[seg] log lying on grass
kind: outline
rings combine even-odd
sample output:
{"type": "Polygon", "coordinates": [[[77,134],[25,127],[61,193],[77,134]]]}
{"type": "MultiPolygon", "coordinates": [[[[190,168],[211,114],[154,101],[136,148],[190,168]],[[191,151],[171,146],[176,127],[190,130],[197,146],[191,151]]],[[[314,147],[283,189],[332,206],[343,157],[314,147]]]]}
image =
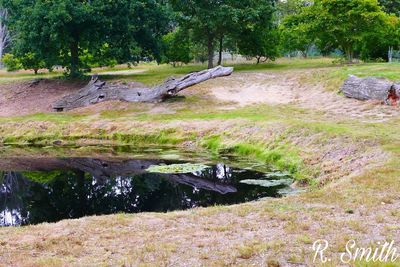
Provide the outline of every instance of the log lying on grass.
{"type": "Polygon", "coordinates": [[[360,100],[377,100],[389,105],[398,105],[400,98],[400,84],[397,84],[384,78],[372,77],[360,78],[353,75],[350,75],[348,79],[345,81],[340,90],[343,92],[346,97],[353,98],[360,100]]]}
{"type": "Polygon", "coordinates": [[[116,84],[108,84],[105,82],[98,79],[97,75],[94,75],[88,84],[77,92],[73,94],[66,96],[53,104],[53,109],[56,111],[65,111],[80,107],[87,106],[101,102],[111,100],[118,100],[130,102],[158,102],[162,101],[168,97],[175,95],[182,90],[189,87],[207,80],[218,77],[227,76],[233,72],[233,68],[219,66],[214,68],[188,74],[180,78],[168,78],[163,84],[150,88],[133,88],[126,85],[116,84]]]}

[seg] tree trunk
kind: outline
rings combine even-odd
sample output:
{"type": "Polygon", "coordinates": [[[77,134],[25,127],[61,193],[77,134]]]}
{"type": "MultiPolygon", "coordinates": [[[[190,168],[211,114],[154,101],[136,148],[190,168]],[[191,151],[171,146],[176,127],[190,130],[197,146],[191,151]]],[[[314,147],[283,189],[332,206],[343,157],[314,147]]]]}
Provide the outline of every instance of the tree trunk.
{"type": "Polygon", "coordinates": [[[3,60],[3,46],[0,42],[0,68],[3,68],[4,67],[3,60]]]}
{"type": "Polygon", "coordinates": [[[5,49],[9,44],[11,40],[11,36],[7,26],[6,23],[8,17],[8,13],[7,9],[1,8],[0,9],[0,67],[3,67],[3,61],[2,63],[3,53],[5,49]]]}
{"type": "Polygon", "coordinates": [[[345,49],[346,57],[349,63],[353,63],[353,51],[352,47],[349,47],[345,49]]]}
{"type": "Polygon", "coordinates": [[[346,97],[353,98],[360,100],[378,100],[385,104],[392,105],[397,105],[399,101],[400,97],[400,84],[396,84],[386,79],[382,78],[373,77],[359,78],[355,76],[350,75],[348,79],[345,81],[340,90],[343,92],[346,97]]]}
{"type": "Polygon", "coordinates": [[[257,63],[255,64],[259,64],[261,59],[261,56],[257,56],[256,59],[257,59],[257,63]]]}
{"type": "Polygon", "coordinates": [[[219,41],[219,53],[218,64],[216,65],[220,65],[222,64],[222,60],[223,44],[223,35],[221,34],[219,41]]]}
{"type": "Polygon", "coordinates": [[[77,39],[75,39],[71,42],[70,47],[71,58],[70,75],[72,77],[78,77],[79,75],[79,44],[77,39]]]}
{"type": "Polygon", "coordinates": [[[388,52],[388,62],[391,63],[392,63],[393,55],[393,46],[390,46],[388,52]]]}
{"type": "Polygon", "coordinates": [[[213,36],[209,35],[208,38],[208,42],[207,46],[208,52],[208,69],[212,69],[213,67],[214,51],[213,38],[214,40],[213,36]]]}
{"type": "Polygon", "coordinates": [[[53,109],[56,111],[65,111],[80,107],[87,106],[101,102],[111,100],[118,100],[130,102],[159,102],[164,100],[167,98],[175,95],[182,90],[189,87],[207,80],[218,77],[227,76],[233,72],[233,67],[225,67],[219,66],[214,68],[205,70],[198,72],[194,72],[177,79],[172,77],[166,80],[163,84],[150,88],[133,88],[132,86],[119,84],[106,84],[106,82],[100,81],[96,75],[94,75],[89,83],[84,88],[73,94],[64,97],[53,104],[53,109]]]}

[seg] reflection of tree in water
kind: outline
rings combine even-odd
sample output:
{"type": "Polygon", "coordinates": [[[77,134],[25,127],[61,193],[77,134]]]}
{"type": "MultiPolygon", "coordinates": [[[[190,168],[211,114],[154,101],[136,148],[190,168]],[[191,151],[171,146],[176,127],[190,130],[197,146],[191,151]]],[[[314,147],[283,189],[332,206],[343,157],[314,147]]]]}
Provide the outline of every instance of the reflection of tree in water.
{"type": "MultiPolygon", "coordinates": [[[[216,204],[227,204],[238,203],[268,196],[276,196],[277,189],[282,187],[267,188],[239,183],[242,179],[258,179],[263,177],[263,173],[246,170],[239,170],[233,169],[223,164],[218,164],[200,172],[189,174],[162,174],[132,171],[133,175],[126,172],[107,178],[103,173],[97,177],[92,173],[76,170],[70,170],[42,172],[3,172],[0,190],[1,210],[1,225],[52,222],[68,218],[77,218],[88,215],[109,214],[119,212],[130,212],[153,211],[162,212],[200,206],[208,206],[216,204]]],[[[110,168],[108,165],[104,171],[110,168]]]]}
{"type": "Polygon", "coordinates": [[[9,171],[0,171],[0,219],[1,225],[18,225],[26,223],[27,216],[27,212],[23,208],[23,196],[28,194],[28,181],[22,178],[21,174],[15,172],[9,171]]]}

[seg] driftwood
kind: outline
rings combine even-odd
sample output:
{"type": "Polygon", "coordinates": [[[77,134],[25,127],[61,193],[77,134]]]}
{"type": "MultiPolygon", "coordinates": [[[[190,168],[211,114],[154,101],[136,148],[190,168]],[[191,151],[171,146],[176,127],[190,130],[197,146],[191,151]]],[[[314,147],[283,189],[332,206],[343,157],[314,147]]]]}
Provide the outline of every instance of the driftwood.
{"type": "Polygon", "coordinates": [[[66,96],[53,104],[53,109],[56,111],[65,111],[80,107],[87,106],[101,102],[111,100],[118,100],[130,102],[158,102],[162,101],[168,97],[175,95],[182,90],[189,87],[207,80],[218,77],[227,76],[233,72],[233,68],[219,66],[214,68],[188,74],[180,78],[168,78],[163,84],[150,88],[133,88],[129,85],[113,84],[108,84],[104,81],[100,81],[97,75],[94,75],[88,84],[77,92],[73,94],[66,96]]]}
{"type": "Polygon", "coordinates": [[[345,81],[340,90],[343,92],[346,97],[353,98],[360,100],[377,100],[389,105],[398,105],[400,97],[400,84],[397,84],[384,78],[374,77],[359,78],[351,74],[348,79],[345,81]]]}

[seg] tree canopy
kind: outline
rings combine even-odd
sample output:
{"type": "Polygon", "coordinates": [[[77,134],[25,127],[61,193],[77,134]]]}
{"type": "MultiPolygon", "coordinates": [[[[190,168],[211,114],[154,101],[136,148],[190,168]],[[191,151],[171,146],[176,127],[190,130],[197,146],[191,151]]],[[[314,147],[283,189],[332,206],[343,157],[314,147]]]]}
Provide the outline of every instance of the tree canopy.
{"type": "Polygon", "coordinates": [[[121,61],[132,61],[137,60],[139,56],[152,56],[156,59],[160,59],[159,40],[167,30],[168,24],[168,17],[164,11],[164,7],[159,2],[150,0],[140,0],[136,1],[122,0],[107,1],[97,0],[60,0],[50,1],[40,0],[36,1],[26,0],[4,0],[3,4],[10,12],[9,18],[11,30],[17,33],[14,43],[14,53],[21,56],[32,52],[50,68],[54,65],[60,65],[67,68],[71,76],[76,76],[84,66],[80,57],[85,53],[93,54],[93,57],[111,57],[121,61]]]}
{"type": "Polygon", "coordinates": [[[0,0],[1,7],[7,16],[2,16],[1,22],[11,33],[12,41],[5,60],[10,69],[23,68],[33,69],[36,73],[39,68],[46,68],[50,70],[55,66],[63,66],[69,75],[74,77],[93,67],[104,66],[111,66],[121,63],[139,62],[141,60],[168,63],[188,63],[194,59],[203,62],[208,59],[208,67],[213,67],[215,52],[219,52],[218,64],[222,64],[222,51],[228,51],[248,57],[256,57],[258,62],[294,52],[307,56],[311,47],[317,47],[319,53],[326,54],[340,49],[350,62],[355,56],[363,59],[384,58],[387,51],[399,47],[398,22],[400,11],[400,0],[279,0],[115,0],[111,1],[95,0],[0,0]]]}
{"type": "Polygon", "coordinates": [[[260,1],[254,0],[241,0],[243,1],[233,0],[170,0],[174,10],[180,13],[179,21],[182,27],[191,30],[197,39],[201,40],[203,44],[207,47],[208,53],[208,68],[213,67],[213,61],[216,41],[218,40],[221,46],[222,46],[224,36],[231,36],[240,37],[242,32],[250,33],[254,32],[258,25],[262,24],[262,28],[266,29],[270,27],[274,9],[273,5],[275,0],[264,0],[260,1]]]}

